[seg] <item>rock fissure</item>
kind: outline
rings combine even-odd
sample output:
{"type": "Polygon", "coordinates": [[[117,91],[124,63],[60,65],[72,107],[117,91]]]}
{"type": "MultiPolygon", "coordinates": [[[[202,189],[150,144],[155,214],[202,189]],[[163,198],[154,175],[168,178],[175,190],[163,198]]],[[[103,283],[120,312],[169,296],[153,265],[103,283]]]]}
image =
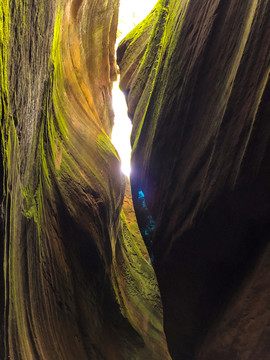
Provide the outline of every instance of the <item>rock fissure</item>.
{"type": "Polygon", "coordinates": [[[185,360],[270,360],[269,335],[269,303],[270,133],[269,78],[270,62],[269,27],[270,5],[269,1],[213,0],[159,0],[149,14],[120,43],[114,58],[120,0],[72,0],[42,1],[0,0],[0,261],[3,269],[0,275],[0,360],[35,360],[128,360],[185,360]],[[119,156],[111,141],[113,121],[112,86],[117,77],[117,63],[120,71],[120,86],[126,98],[128,113],[132,123],[131,143],[132,147],[130,181],[122,174],[119,156]]]}

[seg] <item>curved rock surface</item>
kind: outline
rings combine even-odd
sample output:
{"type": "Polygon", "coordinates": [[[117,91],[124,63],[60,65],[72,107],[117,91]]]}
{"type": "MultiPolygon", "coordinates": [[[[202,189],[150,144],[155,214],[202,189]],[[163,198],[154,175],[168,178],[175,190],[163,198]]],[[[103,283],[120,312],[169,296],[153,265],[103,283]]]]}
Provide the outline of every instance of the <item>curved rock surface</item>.
{"type": "Polygon", "coordinates": [[[119,0],[16,1],[0,0],[0,39],[1,83],[0,88],[1,110],[1,246],[0,255],[4,270],[0,277],[0,329],[1,333],[0,358],[16,360],[105,359],[109,360],[144,359],[170,359],[163,330],[162,309],[156,277],[137,227],[128,195],[123,206],[126,179],[121,175],[119,157],[109,138],[113,121],[111,102],[112,81],[116,78],[116,66],[114,54],[119,0]]]}
{"type": "Polygon", "coordinates": [[[141,232],[145,230],[145,220],[141,210],[140,193],[144,194],[147,207],[155,224],[151,240],[154,263],[164,307],[164,326],[172,359],[244,360],[270,359],[269,342],[270,302],[269,263],[270,175],[269,77],[270,55],[269,1],[213,0],[196,1],[160,0],[150,15],[121,42],[118,49],[118,61],[121,77],[120,85],[126,96],[130,116],[133,122],[132,143],[132,165],[131,184],[134,203],[141,232]]]}

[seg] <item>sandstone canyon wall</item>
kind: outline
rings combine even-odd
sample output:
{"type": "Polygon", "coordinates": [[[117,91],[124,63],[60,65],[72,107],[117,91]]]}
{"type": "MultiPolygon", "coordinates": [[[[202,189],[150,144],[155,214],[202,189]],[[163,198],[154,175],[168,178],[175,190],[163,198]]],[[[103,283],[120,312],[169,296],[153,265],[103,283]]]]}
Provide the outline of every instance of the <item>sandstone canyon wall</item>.
{"type": "Polygon", "coordinates": [[[164,314],[164,327],[172,359],[229,360],[247,360],[270,359],[269,337],[270,311],[269,221],[270,217],[270,103],[269,99],[270,33],[269,21],[270,1],[243,0],[160,0],[150,15],[119,44],[117,55],[121,78],[120,85],[126,96],[129,114],[133,122],[132,141],[132,164],[131,185],[135,209],[142,235],[146,233],[147,221],[139,195],[144,194],[147,209],[154,225],[148,247],[154,263],[162,298],[164,314]]]}
{"type": "Polygon", "coordinates": [[[119,0],[0,0],[0,117],[1,121],[0,154],[0,261],[3,266],[0,277],[0,359],[25,360],[100,360],[166,360],[270,360],[269,336],[270,312],[270,256],[269,239],[270,195],[270,107],[269,103],[270,29],[270,2],[266,0],[160,0],[148,17],[120,43],[117,57],[121,78],[120,85],[126,96],[129,115],[133,121],[131,190],[128,181],[121,173],[119,157],[110,140],[113,119],[111,88],[117,72],[114,54],[119,0]]]}
{"type": "Polygon", "coordinates": [[[3,272],[1,271],[0,359],[24,360],[97,359],[170,359],[163,330],[161,301],[154,271],[150,263],[148,254],[136,224],[131,198],[128,191],[123,205],[126,181],[120,170],[119,157],[109,138],[113,122],[111,99],[112,81],[116,79],[115,46],[119,1],[115,0],[45,0],[0,0],[1,100],[1,248],[0,253],[3,272]]]}

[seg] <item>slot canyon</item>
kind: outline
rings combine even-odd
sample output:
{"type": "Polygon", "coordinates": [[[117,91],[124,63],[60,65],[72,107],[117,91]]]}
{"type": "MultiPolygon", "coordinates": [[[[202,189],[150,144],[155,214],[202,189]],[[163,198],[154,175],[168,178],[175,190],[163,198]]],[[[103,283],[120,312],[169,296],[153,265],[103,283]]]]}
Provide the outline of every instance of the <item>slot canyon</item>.
{"type": "Polygon", "coordinates": [[[0,263],[0,360],[270,360],[270,82],[270,0],[159,0],[149,14],[116,46],[119,0],[0,0],[0,263]],[[112,88],[118,74],[132,124],[130,180],[122,174],[120,158],[111,140],[114,117],[112,102],[112,88]]]}

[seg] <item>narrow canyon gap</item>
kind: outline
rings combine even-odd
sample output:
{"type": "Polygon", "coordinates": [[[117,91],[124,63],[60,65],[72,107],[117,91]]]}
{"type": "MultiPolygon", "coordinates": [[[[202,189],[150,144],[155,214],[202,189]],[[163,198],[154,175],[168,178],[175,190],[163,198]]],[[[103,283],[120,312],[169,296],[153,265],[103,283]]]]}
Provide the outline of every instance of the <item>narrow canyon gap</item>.
{"type": "MultiPolygon", "coordinates": [[[[130,135],[132,126],[128,114],[127,106],[123,92],[119,89],[119,74],[118,76],[118,81],[114,82],[112,92],[114,116],[114,122],[111,139],[118,152],[121,159],[121,169],[124,174],[129,177],[131,169],[130,166],[130,156],[131,152],[130,139],[130,135]]],[[[148,15],[156,3],[156,0],[137,0],[135,3],[128,0],[120,0],[117,32],[116,47],[117,48],[121,40],[140,22],[148,15]]]]}
{"type": "Polygon", "coordinates": [[[131,188],[121,172],[119,157],[110,139],[113,125],[112,84],[116,79],[115,47],[120,0],[0,0],[0,116],[1,122],[0,183],[0,257],[2,268],[0,279],[0,359],[30,360],[167,360],[270,360],[269,336],[270,272],[269,232],[270,176],[269,68],[270,60],[270,1],[255,0],[160,0],[149,15],[122,40],[117,51],[117,60],[120,71],[120,86],[125,95],[133,127],[131,136],[132,154],[131,188]]]}

